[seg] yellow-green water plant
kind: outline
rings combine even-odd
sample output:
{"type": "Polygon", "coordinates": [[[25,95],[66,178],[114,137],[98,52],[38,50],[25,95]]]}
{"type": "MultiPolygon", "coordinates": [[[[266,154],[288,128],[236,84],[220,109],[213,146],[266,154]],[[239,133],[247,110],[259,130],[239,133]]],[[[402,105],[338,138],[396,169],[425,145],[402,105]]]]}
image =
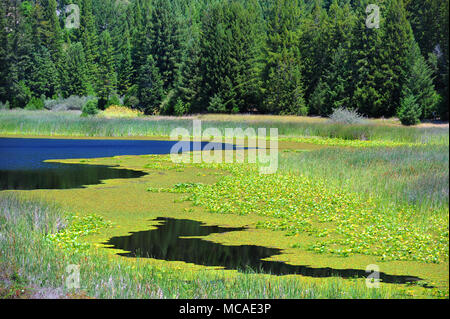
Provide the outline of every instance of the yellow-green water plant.
{"type": "Polygon", "coordinates": [[[310,143],[320,145],[348,147],[368,148],[369,147],[391,147],[408,146],[412,147],[416,146],[433,145],[448,145],[449,141],[445,138],[439,139],[435,139],[430,141],[412,142],[399,141],[387,140],[370,140],[348,139],[328,137],[321,137],[313,136],[311,137],[283,137],[279,139],[282,141],[290,141],[302,143],[310,143]]]}
{"type": "MultiPolygon", "coordinates": [[[[367,289],[364,280],[345,280],[338,278],[303,280],[292,277],[275,277],[250,273],[237,274],[233,276],[220,272],[200,271],[187,280],[176,269],[153,266],[140,259],[126,259],[111,255],[93,247],[86,251],[75,249],[59,249],[57,242],[50,242],[46,239],[47,229],[43,223],[33,223],[32,220],[44,220],[51,225],[58,225],[65,219],[64,212],[57,208],[43,203],[0,194],[0,269],[0,274],[13,283],[4,285],[0,280],[0,297],[9,297],[14,289],[19,286],[31,293],[40,289],[45,292],[57,293],[62,298],[81,296],[99,298],[151,298],[155,299],[178,298],[298,298],[371,298],[406,298],[423,297],[432,298],[448,296],[448,292],[429,291],[419,287],[400,287],[382,284],[380,289],[367,289]],[[67,265],[80,265],[80,289],[70,289],[64,285],[67,277],[67,265]],[[18,212],[14,216],[10,211],[18,212]]],[[[77,218],[73,220],[82,234],[88,229],[94,229],[104,224],[95,217],[90,220],[82,220],[77,218]],[[98,226],[84,226],[94,224],[98,226]]]]}
{"type": "MultiPolygon", "coordinates": [[[[214,164],[215,167],[226,170],[229,174],[220,178],[218,182],[211,185],[196,184],[189,187],[177,185],[173,187],[158,190],[153,188],[148,191],[183,192],[191,192],[186,198],[194,204],[207,208],[209,212],[240,215],[253,214],[269,217],[267,221],[259,223],[259,227],[284,231],[289,235],[307,233],[317,238],[316,243],[308,246],[308,249],[321,253],[325,252],[345,256],[356,254],[377,256],[381,260],[409,260],[436,263],[448,261],[448,216],[431,214],[426,223],[419,224],[414,221],[415,207],[410,205],[380,205],[370,197],[353,192],[341,191],[331,188],[322,180],[296,174],[283,172],[271,175],[259,175],[256,165],[236,164],[214,164]]],[[[212,166],[209,164],[196,164],[205,167],[212,166]]]]}
{"type": "Polygon", "coordinates": [[[69,214],[67,217],[68,226],[58,232],[50,233],[45,236],[45,239],[50,243],[55,244],[59,248],[66,250],[75,251],[86,251],[90,248],[90,244],[79,239],[87,235],[98,232],[102,228],[111,226],[110,222],[104,220],[103,217],[93,214],[80,217],[74,214],[69,214]]]}

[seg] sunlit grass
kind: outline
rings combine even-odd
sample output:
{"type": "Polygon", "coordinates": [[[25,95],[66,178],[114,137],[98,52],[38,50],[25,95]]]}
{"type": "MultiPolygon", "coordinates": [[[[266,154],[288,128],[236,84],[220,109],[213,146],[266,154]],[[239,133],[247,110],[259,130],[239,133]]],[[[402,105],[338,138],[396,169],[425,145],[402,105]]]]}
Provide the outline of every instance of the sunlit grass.
{"type": "Polygon", "coordinates": [[[271,117],[257,116],[252,120],[245,120],[247,116],[239,116],[221,117],[219,121],[213,115],[194,117],[154,117],[150,116],[133,118],[107,118],[97,117],[81,118],[77,112],[22,111],[24,110],[0,111],[0,134],[25,135],[82,136],[116,137],[147,136],[170,136],[173,129],[181,127],[187,129],[192,133],[193,119],[202,119],[202,129],[212,127],[217,128],[224,134],[226,128],[252,128],[256,130],[260,128],[277,128],[280,137],[303,138],[312,138],[309,142],[326,144],[326,145],[345,142],[350,146],[385,143],[402,144],[406,143],[433,144],[449,145],[448,132],[448,127],[405,127],[393,125],[380,125],[378,121],[373,121],[368,124],[358,125],[331,124],[324,119],[290,117],[291,120],[281,120],[271,117]]]}
{"type": "Polygon", "coordinates": [[[145,115],[140,111],[135,109],[131,109],[127,107],[116,105],[111,105],[105,110],[100,112],[97,116],[101,117],[112,118],[133,118],[145,115]]]}
{"type": "Polygon", "coordinates": [[[397,147],[357,148],[325,148],[311,152],[298,152],[294,150],[285,150],[280,152],[279,164],[281,170],[318,179],[325,180],[328,186],[342,190],[347,190],[364,194],[369,194],[384,203],[411,204],[421,208],[421,214],[427,214],[438,211],[448,211],[449,197],[449,146],[423,146],[421,147],[397,147]]]}

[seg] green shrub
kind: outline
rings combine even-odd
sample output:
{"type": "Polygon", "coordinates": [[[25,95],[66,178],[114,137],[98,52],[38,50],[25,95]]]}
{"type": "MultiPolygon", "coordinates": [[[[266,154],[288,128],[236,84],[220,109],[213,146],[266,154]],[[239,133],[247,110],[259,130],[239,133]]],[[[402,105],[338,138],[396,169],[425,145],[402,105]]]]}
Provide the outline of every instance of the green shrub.
{"type": "Polygon", "coordinates": [[[32,93],[30,89],[25,83],[24,80],[20,81],[16,84],[14,84],[14,87],[15,93],[10,102],[11,102],[11,107],[14,108],[22,108],[28,104],[32,97],[32,93]]]}
{"type": "Polygon", "coordinates": [[[214,95],[214,96],[210,98],[210,102],[207,108],[208,112],[215,113],[226,113],[227,111],[226,105],[225,105],[223,100],[221,96],[217,94],[214,95]]]}
{"type": "Polygon", "coordinates": [[[183,101],[179,98],[178,98],[175,105],[174,106],[174,114],[178,116],[180,116],[184,115],[188,113],[190,108],[190,104],[188,103],[183,103],[183,101]]]}
{"type": "Polygon", "coordinates": [[[98,103],[98,100],[96,99],[92,99],[94,100],[90,100],[83,106],[82,111],[82,116],[92,116],[96,115],[99,111],[97,107],[98,103]]]}
{"type": "Polygon", "coordinates": [[[124,105],[131,108],[137,108],[140,102],[137,96],[138,96],[138,86],[136,85],[132,85],[128,90],[124,98],[124,105]]]}
{"type": "Polygon", "coordinates": [[[122,104],[118,96],[117,95],[113,95],[107,102],[105,108],[106,108],[112,105],[120,105],[122,104]]]}
{"type": "Polygon", "coordinates": [[[174,107],[178,99],[176,99],[175,94],[175,90],[170,90],[161,102],[160,104],[160,108],[159,113],[162,114],[167,115],[171,115],[175,114],[174,107]]]}
{"type": "Polygon", "coordinates": [[[44,107],[44,102],[41,98],[33,97],[32,97],[25,107],[26,110],[42,110],[44,107]]]}
{"type": "Polygon", "coordinates": [[[398,117],[403,125],[415,125],[420,123],[420,118],[422,111],[420,107],[416,101],[416,99],[413,95],[409,95],[402,99],[401,104],[397,112],[398,117]]]}
{"type": "Polygon", "coordinates": [[[139,99],[135,96],[128,96],[130,97],[126,97],[124,101],[124,105],[131,108],[136,108],[139,104],[140,103],[139,99]]]}
{"type": "Polygon", "coordinates": [[[295,109],[295,113],[293,113],[294,115],[303,116],[307,116],[309,111],[309,108],[305,105],[301,105],[296,111],[295,109]]]}

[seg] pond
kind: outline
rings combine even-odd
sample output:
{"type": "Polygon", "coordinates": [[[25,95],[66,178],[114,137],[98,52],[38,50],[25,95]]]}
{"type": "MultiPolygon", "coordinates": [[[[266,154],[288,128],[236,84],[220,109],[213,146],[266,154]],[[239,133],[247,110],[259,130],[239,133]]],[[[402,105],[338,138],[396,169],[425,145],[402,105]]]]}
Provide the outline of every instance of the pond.
{"type": "MultiPolygon", "coordinates": [[[[100,184],[102,180],[120,178],[135,178],[143,176],[145,172],[101,165],[69,164],[46,162],[46,160],[110,157],[124,155],[168,154],[177,141],[134,140],[62,139],[0,138],[0,190],[66,189],[83,187],[87,185],[100,184]]],[[[119,255],[133,258],[138,257],[172,261],[182,261],[199,265],[218,267],[231,270],[259,272],[280,275],[298,274],[303,276],[316,277],[367,278],[366,270],[352,269],[314,268],[307,265],[291,265],[283,262],[266,260],[269,258],[283,253],[281,249],[252,245],[226,245],[213,242],[202,237],[212,234],[247,230],[243,227],[235,227],[208,226],[195,220],[162,218],[155,219],[158,223],[157,228],[152,230],[136,232],[130,235],[112,238],[105,243],[108,247],[127,251],[119,255]]],[[[403,283],[421,280],[419,277],[390,275],[380,272],[381,281],[389,283],[403,283]]],[[[224,149],[226,144],[213,144],[214,149],[224,149]]],[[[205,142],[200,145],[202,149],[209,143],[205,142]]],[[[192,150],[192,142],[188,142],[192,150]]]]}
{"type": "MultiPolygon", "coordinates": [[[[140,171],[121,169],[109,166],[76,164],[49,163],[44,160],[110,157],[124,155],[169,154],[171,149],[177,142],[173,141],[135,140],[68,139],[0,138],[0,190],[62,189],[79,188],[87,185],[100,184],[102,180],[120,178],[137,178],[146,174],[140,171]]],[[[221,149],[226,144],[218,144],[211,143],[217,149],[221,149]]],[[[202,150],[207,143],[205,142],[201,144],[202,150]]],[[[182,142],[190,143],[192,148],[192,142],[182,142]]]]}
{"type": "MultiPolygon", "coordinates": [[[[150,258],[169,261],[182,261],[199,265],[221,267],[228,270],[248,271],[262,273],[269,273],[275,275],[285,275],[296,274],[311,277],[366,278],[369,274],[365,270],[353,269],[316,268],[304,265],[299,266],[277,261],[263,260],[282,253],[281,249],[252,245],[224,245],[200,238],[212,234],[247,230],[243,227],[232,228],[230,227],[208,226],[198,221],[183,219],[177,219],[160,217],[155,220],[159,223],[153,230],[135,232],[130,235],[110,238],[105,244],[110,248],[126,251],[120,256],[136,258],[150,258]]],[[[413,276],[390,275],[380,272],[380,278],[383,282],[400,284],[422,280],[413,276]]]]}

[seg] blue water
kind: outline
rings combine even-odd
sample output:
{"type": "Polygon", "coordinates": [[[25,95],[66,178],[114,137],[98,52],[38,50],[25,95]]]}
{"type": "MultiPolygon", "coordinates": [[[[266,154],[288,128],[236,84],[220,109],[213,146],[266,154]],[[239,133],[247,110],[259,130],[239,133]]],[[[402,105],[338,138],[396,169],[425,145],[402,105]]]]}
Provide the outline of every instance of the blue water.
{"type": "MultiPolygon", "coordinates": [[[[116,168],[107,166],[74,164],[48,163],[46,160],[110,157],[124,155],[169,154],[173,145],[177,143],[176,141],[132,140],[110,140],[60,139],[33,139],[11,138],[0,138],[0,190],[11,189],[29,190],[34,189],[62,189],[83,187],[87,185],[98,184],[103,180],[114,178],[136,178],[145,175],[143,172],[116,168]]],[[[214,149],[222,149],[225,144],[213,144],[214,149]]],[[[183,142],[184,146],[194,147],[193,142],[183,142]]],[[[199,144],[202,149],[208,143],[204,142],[199,144]]]]}

